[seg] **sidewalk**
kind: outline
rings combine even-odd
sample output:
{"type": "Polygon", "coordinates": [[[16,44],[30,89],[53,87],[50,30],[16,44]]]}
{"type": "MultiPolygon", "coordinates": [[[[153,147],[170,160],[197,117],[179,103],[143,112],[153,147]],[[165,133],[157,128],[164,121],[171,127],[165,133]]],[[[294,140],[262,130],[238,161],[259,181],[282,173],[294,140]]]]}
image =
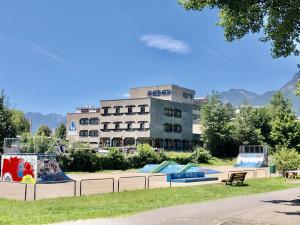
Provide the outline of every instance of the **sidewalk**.
{"type": "Polygon", "coordinates": [[[143,213],[128,217],[111,219],[98,219],[61,223],[56,225],[142,225],[180,225],[184,224],[189,225],[271,225],[300,225],[300,187],[286,190],[260,194],[244,196],[233,198],[180,206],[159,209],[143,213]]]}

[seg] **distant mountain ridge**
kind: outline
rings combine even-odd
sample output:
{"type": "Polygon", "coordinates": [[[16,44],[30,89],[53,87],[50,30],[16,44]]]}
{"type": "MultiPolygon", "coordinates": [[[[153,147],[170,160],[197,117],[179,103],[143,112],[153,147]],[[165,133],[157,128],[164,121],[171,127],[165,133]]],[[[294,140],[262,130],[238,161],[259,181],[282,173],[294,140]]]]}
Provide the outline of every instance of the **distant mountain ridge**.
{"type": "Polygon", "coordinates": [[[57,127],[61,124],[66,124],[66,116],[61,115],[53,113],[49,114],[44,114],[37,112],[29,112],[24,114],[27,120],[31,121],[32,127],[32,132],[35,133],[40,126],[45,125],[46,125],[52,129],[58,128],[57,127]]]}
{"type": "Polygon", "coordinates": [[[281,91],[284,95],[286,97],[291,100],[291,101],[293,105],[293,109],[299,117],[300,113],[300,96],[296,96],[294,93],[296,86],[297,81],[300,79],[300,72],[299,72],[294,75],[292,79],[285,84],[278,90],[274,90],[268,91],[260,95],[256,93],[243,89],[231,89],[227,91],[223,92],[220,93],[220,97],[224,102],[228,102],[236,106],[238,106],[244,103],[246,103],[257,106],[262,106],[266,105],[270,102],[273,95],[276,91],[281,91]]]}

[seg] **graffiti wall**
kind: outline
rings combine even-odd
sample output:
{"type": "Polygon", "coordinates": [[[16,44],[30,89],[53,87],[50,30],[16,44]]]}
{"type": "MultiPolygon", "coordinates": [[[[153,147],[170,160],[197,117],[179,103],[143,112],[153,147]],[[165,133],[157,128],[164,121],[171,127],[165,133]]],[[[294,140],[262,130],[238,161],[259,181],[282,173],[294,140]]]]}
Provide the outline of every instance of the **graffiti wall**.
{"type": "Polygon", "coordinates": [[[1,164],[1,176],[2,180],[7,181],[21,182],[28,183],[34,183],[36,182],[37,172],[37,156],[31,155],[2,155],[1,164]]]}
{"type": "Polygon", "coordinates": [[[37,182],[42,183],[42,182],[57,181],[62,181],[69,180],[70,178],[64,174],[64,173],[60,168],[55,158],[55,156],[45,156],[42,155],[38,156],[38,169],[37,174],[38,179],[37,182]]]}

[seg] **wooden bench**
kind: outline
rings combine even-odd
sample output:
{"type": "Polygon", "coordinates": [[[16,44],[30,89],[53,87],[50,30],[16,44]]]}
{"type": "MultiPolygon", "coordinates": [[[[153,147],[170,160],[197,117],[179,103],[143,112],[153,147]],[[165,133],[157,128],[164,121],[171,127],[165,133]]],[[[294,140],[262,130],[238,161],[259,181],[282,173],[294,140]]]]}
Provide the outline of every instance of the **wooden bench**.
{"type": "Polygon", "coordinates": [[[230,179],[225,179],[220,182],[225,182],[227,186],[229,183],[229,185],[233,185],[232,184],[235,180],[237,184],[243,184],[244,181],[246,176],[247,172],[234,172],[236,173],[231,173],[230,177],[228,178],[230,179]]]}

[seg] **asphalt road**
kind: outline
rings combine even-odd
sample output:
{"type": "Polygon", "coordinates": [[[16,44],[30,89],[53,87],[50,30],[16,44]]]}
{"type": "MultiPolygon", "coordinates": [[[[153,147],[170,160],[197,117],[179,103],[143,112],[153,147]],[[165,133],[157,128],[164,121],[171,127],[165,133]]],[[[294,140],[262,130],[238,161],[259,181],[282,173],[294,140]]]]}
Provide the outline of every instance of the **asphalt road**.
{"type": "Polygon", "coordinates": [[[106,219],[98,219],[74,221],[63,223],[59,223],[59,225],[184,225],[267,225],[300,225],[300,187],[286,190],[260,194],[237,197],[201,203],[178,206],[174,207],[164,208],[146,212],[132,216],[120,218],[106,219]]]}

